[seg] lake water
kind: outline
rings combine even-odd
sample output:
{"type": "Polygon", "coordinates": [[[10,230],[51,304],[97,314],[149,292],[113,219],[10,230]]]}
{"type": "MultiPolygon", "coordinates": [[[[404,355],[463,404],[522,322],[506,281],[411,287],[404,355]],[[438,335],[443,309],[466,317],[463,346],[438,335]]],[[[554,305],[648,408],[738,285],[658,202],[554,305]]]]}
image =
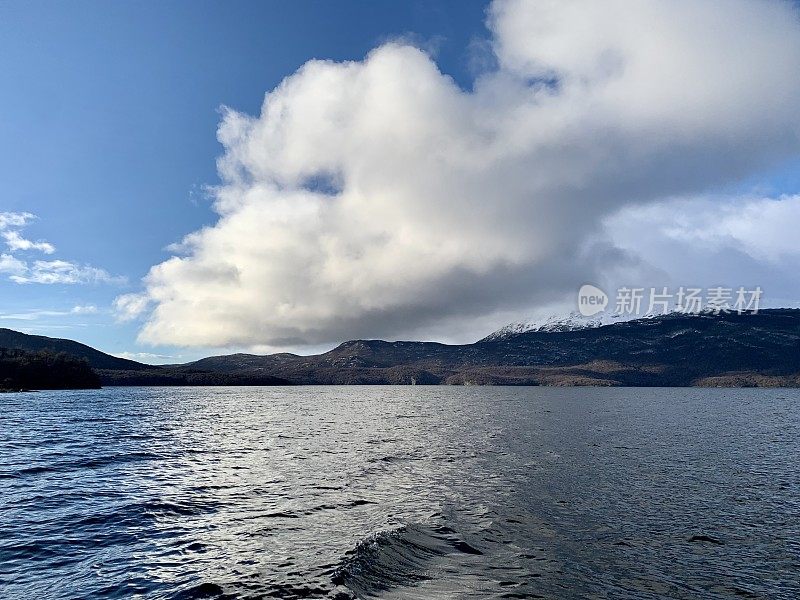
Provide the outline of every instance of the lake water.
{"type": "Polygon", "coordinates": [[[800,598],[800,390],[609,389],[397,387],[300,387],[296,388],[132,388],[0,395],[0,597],[7,599],[130,597],[164,598],[800,598]]]}

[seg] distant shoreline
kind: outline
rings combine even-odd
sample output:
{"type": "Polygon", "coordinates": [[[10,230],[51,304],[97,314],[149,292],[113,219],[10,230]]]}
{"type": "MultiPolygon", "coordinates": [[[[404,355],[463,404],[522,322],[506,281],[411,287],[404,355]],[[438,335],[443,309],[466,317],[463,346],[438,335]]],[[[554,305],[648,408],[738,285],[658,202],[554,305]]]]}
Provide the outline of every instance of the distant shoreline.
{"type": "Polygon", "coordinates": [[[50,352],[75,372],[82,375],[70,383],[42,378],[52,374],[50,369],[39,369],[39,376],[25,379],[0,373],[0,384],[14,389],[140,386],[280,386],[303,385],[410,385],[600,387],[666,387],[785,388],[800,387],[800,309],[766,309],[756,313],[672,314],[576,330],[509,333],[500,338],[459,345],[410,341],[356,340],[345,342],[325,353],[307,356],[285,353],[267,355],[239,354],[213,356],[184,364],[157,366],[115,357],[75,341],[28,335],[0,328],[0,348],[12,348],[4,352],[50,352]]]}

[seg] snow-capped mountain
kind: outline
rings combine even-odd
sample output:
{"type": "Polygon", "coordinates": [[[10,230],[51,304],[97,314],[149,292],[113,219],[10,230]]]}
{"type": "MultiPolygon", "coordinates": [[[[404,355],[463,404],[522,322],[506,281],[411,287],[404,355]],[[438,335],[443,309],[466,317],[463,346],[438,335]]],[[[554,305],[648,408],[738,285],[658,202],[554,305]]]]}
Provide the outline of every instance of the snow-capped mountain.
{"type": "Polygon", "coordinates": [[[577,310],[565,315],[552,315],[543,319],[529,319],[508,324],[480,341],[494,341],[529,332],[561,332],[595,328],[619,322],[643,317],[639,315],[629,315],[617,313],[605,312],[589,317],[581,315],[577,310]]]}

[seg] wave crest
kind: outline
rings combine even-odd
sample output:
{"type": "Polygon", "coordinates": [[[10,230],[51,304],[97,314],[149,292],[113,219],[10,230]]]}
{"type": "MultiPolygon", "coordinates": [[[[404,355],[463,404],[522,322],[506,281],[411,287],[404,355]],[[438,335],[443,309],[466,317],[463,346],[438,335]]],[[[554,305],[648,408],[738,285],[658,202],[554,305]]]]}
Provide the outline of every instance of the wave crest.
{"type": "Polygon", "coordinates": [[[419,524],[410,524],[391,530],[378,532],[360,541],[352,550],[348,551],[333,575],[333,584],[346,586],[359,597],[370,598],[392,588],[417,585],[434,577],[438,571],[436,564],[444,557],[463,554],[482,555],[481,551],[469,544],[453,530],[444,526],[434,528],[419,524]]]}

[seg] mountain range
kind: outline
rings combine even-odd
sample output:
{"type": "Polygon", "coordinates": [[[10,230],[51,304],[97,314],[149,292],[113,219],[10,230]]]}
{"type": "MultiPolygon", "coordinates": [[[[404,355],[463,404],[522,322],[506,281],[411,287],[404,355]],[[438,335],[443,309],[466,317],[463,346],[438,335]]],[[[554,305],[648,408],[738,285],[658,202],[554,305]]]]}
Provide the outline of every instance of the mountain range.
{"type": "Polygon", "coordinates": [[[0,347],[34,350],[49,349],[85,358],[98,373],[104,385],[264,385],[297,384],[437,384],[482,385],[792,386],[800,386],[800,309],[770,309],[752,313],[687,314],[673,313],[629,321],[589,323],[554,322],[527,328],[507,327],[475,343],[460,345],[412,341],[352,340],[322,354],[307,356],[285,353],[267,355],[235,354],[211,357],[185,364],[154,366],[114,357],[77,342],[0,330],[0,347]]]}

